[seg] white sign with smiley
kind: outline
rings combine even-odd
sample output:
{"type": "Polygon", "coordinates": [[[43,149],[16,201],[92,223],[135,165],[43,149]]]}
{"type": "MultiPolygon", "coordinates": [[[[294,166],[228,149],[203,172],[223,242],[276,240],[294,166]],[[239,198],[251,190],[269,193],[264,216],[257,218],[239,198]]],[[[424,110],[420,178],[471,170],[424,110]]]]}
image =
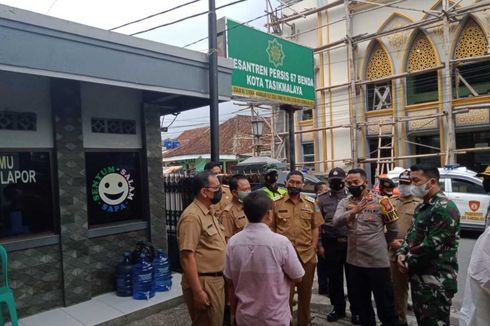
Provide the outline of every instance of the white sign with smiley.
{"type": "Polygon", "coordinates": [[[101,206],[101,209],[107,212],[116,212],[121,211],[127,208],[129,201],[133,199],[134,195],[134,182],[127,170],[114,167],[113,165],[102,169],[97,174],[92,183],[92,199],[101,206]]]}

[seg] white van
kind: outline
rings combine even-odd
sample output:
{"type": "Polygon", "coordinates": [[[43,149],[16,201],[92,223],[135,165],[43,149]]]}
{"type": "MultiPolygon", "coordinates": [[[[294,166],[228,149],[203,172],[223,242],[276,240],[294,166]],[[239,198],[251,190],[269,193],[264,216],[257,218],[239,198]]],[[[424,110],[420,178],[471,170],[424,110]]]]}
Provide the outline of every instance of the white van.
{"type": "MultiPolygon", "coordinates": [[[[439,168],[440,176],[440,187],[445,192],[449,199],[455,202],[461,214],[460,223],[462,229],[471,230],[479,230],[483,231],[485,227],[485,220],[487,211],[490,204],[490,195],[484,190],[481,179],[475,176],[477,173],[464,167],[446,167],[444,168],[439,168]]],[[[398,183],[399,174],[405,170],[400,167],[398,167],[388,173],[388,177],[398,183]]]]}

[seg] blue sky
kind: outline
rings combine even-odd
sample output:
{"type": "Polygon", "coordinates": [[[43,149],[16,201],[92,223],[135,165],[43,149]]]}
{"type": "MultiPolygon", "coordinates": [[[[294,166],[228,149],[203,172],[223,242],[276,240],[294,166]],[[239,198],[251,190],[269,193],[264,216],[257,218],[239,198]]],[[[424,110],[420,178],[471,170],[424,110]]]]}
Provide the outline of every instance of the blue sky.
{"type": "MultiPolygon", "coordinates": [[[[0,3],[100,28],[109,29],[134,20],[190,2],[189,0],[95,0],[0,0],[0,3]]],[[[207,14],[173,25],[138,35],[139,37],[178,46],[183,46],[207,36],[207,14]]],[[[129,34],[182,18],[197,13],[207,11],[208,7],[208,0],[201,0],[190,5],[134,25],[116,30],[122,33],[129,34]]],[[[265,14],[266,0],[246,0],[246,1],[222,9],[217,12],[218,18],[226,16],[238,21],[246,21],[265,14]]],[[[167,134],[162,135],[163,138],[175,137],[184,130],[195,127],[205,126],[209,124],[209,107],[205,107],[181,113],[177,118],[167,134]]],[[[235,115],[240,108],[229,102],[220,104],[220,120],[224,121],[235,115]]],[[[192,49],[203,52],[207,51],[207,39],[190,47],[192,49]]],[[[263,30],[266,19],[265,17],[255,21],[249,25],[263,30]]],[[[216,0],[216,7],[235,1],[233,0],[216,0]]],[[[174,116],[166,116],[162,125],[167,126],[172,120],[174,116]]],[[[250,111],[239,111],[247,115],[250,111]]],[[[277,1],[272,1],[277,7],[277,1]]]]}

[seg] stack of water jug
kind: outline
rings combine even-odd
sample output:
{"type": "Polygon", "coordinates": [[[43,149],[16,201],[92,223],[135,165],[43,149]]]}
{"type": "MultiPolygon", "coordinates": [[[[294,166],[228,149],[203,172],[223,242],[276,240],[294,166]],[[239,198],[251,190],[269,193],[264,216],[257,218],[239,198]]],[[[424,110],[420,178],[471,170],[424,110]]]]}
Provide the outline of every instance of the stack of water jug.
{"type": "Polygon", "coordinates": [[[123,261],[116,266],[116,295],[124,297],[131,296],[137,300],[147,300],[154,296],[156,292],[162,292],[170,290],[172,283],[172,279],[169,261],[167,257],[162,250],[157,250],[154,257],[149,257],[145,253],[141,253],[134,264],[131,263],[131,255],[129,251],[125,251],[123,255],[123,261]]]}

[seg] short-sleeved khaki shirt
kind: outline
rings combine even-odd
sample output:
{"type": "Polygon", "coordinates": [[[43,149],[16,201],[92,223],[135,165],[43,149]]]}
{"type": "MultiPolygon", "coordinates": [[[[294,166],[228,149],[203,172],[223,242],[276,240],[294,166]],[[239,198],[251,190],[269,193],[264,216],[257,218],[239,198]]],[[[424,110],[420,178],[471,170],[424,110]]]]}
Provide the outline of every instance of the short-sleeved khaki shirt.
{"type": "Polygon", "coordinates": [[[227,206],[224,210],[222,214],[222,222],[224,229],[225,237],[229,238],[243,229],[248,223],[248,221],[243,208],[243,204],[233,199],[232,203],[227,206]]]}
{"type": "Polygon", "coordinates": [[[205,273],[222,272],[224,268],[225,253],[226,245],[223,228],[216,217],[212,215],[210,210],[202,203],[198,199],[194,199],[194,201],[185,209],[180,218],[177,227],[177,236],[180,252],[188,250],[195,253],[198,273],[205,273]]]}
{"type": "Polygon", "coordinates": [[[315,249],[316,243],[312,243],[312,230],[322,225],[324,221],[320,211],[314,200],[301,193],[299,202],[296,204],[290,199],[288,193],[281,198],[274,202],[274,218],[272,226],[273,231],[285,236],[291,241],[297,252],[299,257],[303,263],[309,262],[315,255],[315,249]]]}

